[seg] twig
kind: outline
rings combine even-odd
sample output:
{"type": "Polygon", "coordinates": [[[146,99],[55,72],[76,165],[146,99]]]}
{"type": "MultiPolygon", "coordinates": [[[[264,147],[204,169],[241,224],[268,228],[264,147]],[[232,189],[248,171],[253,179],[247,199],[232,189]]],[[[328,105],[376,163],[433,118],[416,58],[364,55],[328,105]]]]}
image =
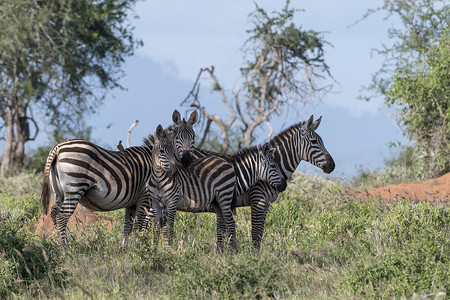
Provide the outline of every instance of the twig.
{"type": "Polygon", "coordinates": [[[132,129],[136,126],[137,126],[138,122],[138,120],[135,120],[133,124],[132,124],[128,130],[127,139],[127,147],[130,147],[130,138],[132,129]]]}

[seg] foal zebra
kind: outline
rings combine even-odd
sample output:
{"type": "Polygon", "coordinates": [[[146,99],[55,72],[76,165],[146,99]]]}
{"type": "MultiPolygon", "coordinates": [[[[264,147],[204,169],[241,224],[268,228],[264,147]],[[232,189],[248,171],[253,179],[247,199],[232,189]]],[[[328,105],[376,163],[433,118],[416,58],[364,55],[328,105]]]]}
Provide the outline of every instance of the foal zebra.
{"type": "Polygon", "coordinates": [[[217,157],[207,157],[192,161],[189,167],[185,167],[176,163],[173,146],[172,137],[163,130],[160,124],[156,130],[154,147],[152,153],[152,161],[153,167],[149,182],[149,189],[156,220],[155,225],[156,232],[155,237],[157,239],[161,231],[165,242],[171,244],[174,223],[177,205],[183,197],[190,197],[189,200],[196,204],[197,211],[205,211],[206,206],[210,206],[215,199],[217,203],[213,210],[219,209],[223,216],[226,228],[231,237],[231,245],[235,250],[237,247],[235,232],[235,224],[231,210],[231,205],[233,198],[235,175],[233,166],[224,159],[217,157]],[[194,194],[187,194],[185,189],[187,184],[190,185],[188,190],[194,194]],[[183,182],[185,177],[190,177],[190,182],[183,182]],[[163,220],[163,209],[166,214],[166,220],[163,220]]]}
{"type": "Polygon", "coordinates": [[[286,182],[272,156],[275,150],[269,143],[263,145],[246,148],[233,155],[231,162],[216,156],[206,156],[193,161],[191,165],[187,168],[177,165],[171,153],[171,143],[159,135],[163,128],[158,126],[154,151],[153,163],[155,175],[151,177],[152,208],[155,210],[157,219],[161,221],[156,222],[157,235],[163,222],[161,212],[163,208],[167,209],[167,223],[163,228],[165,234],[172,234],[175,213],[175,209],[192,212],[202,212],[213,210],[217,216],[217,245],[220,251],[223,249],[223,237],[227,234],[231,236],[230,244],[236,251],[237,245],[235,237],[235,225],[231,212],[232,200],[244,192],[259,180],[266,181],[280,192],[286,188],[286,182]]]}
{"type": "MultiPolygon", "coordinates": [[[[126,207],[124,230],[124,238],[121,247],[126,247],[129,235],[132,229],[135,217],[140,230],[147,228],[148,214],[150,207],[150,195],[147,189],[147,185],[151,171],[151,152],[153,147],[154,139],[151,135],[144,142],[144,146],[127,148],[121,151],[111,151],[84,140],[70,140],[57,144],[50,152],[45,166],[42,191],[41,197],[45,215],[48,211],[51,185],[56,197],[56,204],[52,207],[51,216],[55,227],[58,231],[62,248],[66,246],[66,226],[78,203],[90,209],[101,211],[110,211],[126,207]]],[[[192,151],[193,142],[188,141],[189,137],[193,140],[195,136],[192,126],[199,118],[195,110],[188,121],[181,120],[179,112],[175,110],[172,117],[175,125],[171,127],[173,138],[177,146],[177,157],[181,156],[184,161],[190,161],[190,155],[192,151]]]]}
{"type": "MultiPolygon", "coordinates": [[[[321,138],[315,131],[321,123],[321,116],[318,120],[314,121],[312,115],[308,121],[297,123],[284,130],[272,138],[269,142],[276,150],[274,153],[275,160],[282,173],[282,178],[286,180],[292,175],[302,160],[309,162],[318,167],[328,174],[334,170],[335,164],[331,156],[326,149],[321,138]]],[[[265,218],[270,204],[277,199],[279,191],[260,179],[236,200],[236,207],[251,206],[252,238],[253,244],[256,249],[259,249],[264,229],[265,218]]],[[[199,149],[195,149],[193,157],[196,159],[207,156],[217,155],[230,161],[232,156],[212,152],[199,149]]]]}

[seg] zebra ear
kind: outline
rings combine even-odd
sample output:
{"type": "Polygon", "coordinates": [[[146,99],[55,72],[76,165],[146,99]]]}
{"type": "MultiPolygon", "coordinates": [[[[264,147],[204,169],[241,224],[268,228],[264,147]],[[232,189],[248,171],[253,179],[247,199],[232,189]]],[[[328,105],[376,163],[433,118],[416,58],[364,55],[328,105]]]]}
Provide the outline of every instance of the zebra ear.
{"type": "Polygon", "coordinates": [[[263,152],[265,155],[269,154],[270,149],[270,145],[267,141],[266,143],[264,143],[262,148],[263,152]]]}
{"type": "Polygon", "coordinates": [[[273,154],[276,150],[276,148],[272,146],[269,142],[265,142],[267,143],[264,143],[262,150],[264,155],[266,156],[273,155],[273,154]]]}
{"type": "Polygon", "coordinates": [[[160,123],[157,127],[156,132],[156,138],[161,139],[163,137],[164,131],[164,130],[161,124],[160,123]]]}
{"type": "Polygon", "coordinates": [[[181,116],[178,110],[175,109],[173,113],[172,118],[173,122],[177,125],[181,122],[181,116]]]}
{"type": "Polygon", "coordinates": [[[313,118],[314,118],[312,114],[311,116],[308,121],[307,121],[302,125],[302,129],[305,131],[309,129],[311,125],[312,121],[313,123],[313,118]]]}
{"type": "Polygon", "coordinates": [[[194,110],[191,114],[189,119],[188,122],[189,124],[193,125],[197,122],[198,118],[198,114],[197,110],[194,110]]]}
{"type": "Polygon", "coordinates": [[[315,130],[319,127],[321,120],[322,116],[320,116],[319,119],[318,119],[311,124],[311,129],[315,130]]]}

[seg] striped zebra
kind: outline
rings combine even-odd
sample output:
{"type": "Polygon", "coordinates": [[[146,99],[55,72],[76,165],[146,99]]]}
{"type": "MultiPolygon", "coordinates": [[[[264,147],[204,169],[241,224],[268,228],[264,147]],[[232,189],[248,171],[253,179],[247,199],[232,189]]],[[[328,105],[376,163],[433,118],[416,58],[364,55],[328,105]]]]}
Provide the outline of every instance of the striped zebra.
{"type": "MultiPolygon", "coordinates": [[[[321,123],[321,117],[314,122],[312,115],[308,121],[297,123],[284,130],[272,138],[269,142],[276,150],[274,153],[275,160],[282,173],[282,177],[286,180],[292,175],[302,160],[309,162],[318,167],[328,174],[334,170],[335,164],[333,159],[326,149],[321,137],[315,131],[321,123]]],[[[251,206],[252,238],[253,244],[256,249],[260,249],[261,240],[263,235],[265,219],[270,204],[275,201],[280,191],[278,191],[266,182],[260,180],[239,197],[237,198],[236,207],[251,206]]],[[[219,156],[228,160],[232,160],[232,156],[199,149],[196,149],[193,156],[195,160],[207,156],[219,156]]]]}
{"type": "Polygon", "coordinates": [[[214,211],[217,216],[217,244],[219,251],[223,250],[223,238],[229,234],[231,247],[237,251],[237,244],[235,236],[235,223],[231,212],[233,200],[253,185],[259,180],[266,181],[280,192],[286,188],[286,183],[273,157],[274,149],[268,142],[262,146],[256,146],[244,149],[235,154],[231,162],[217,156],[206,156],[193,161],[189,167],[178,166],[171,151],[171,143],[160,134],[164,131],[160,125],[156,132],[156,139],[153,158],[154,160],[151,181],[152,207],[156,214],[156,237],[159,233],[159,229],[163,227],[163,235],[166,235],[166,241],[171,242],[176,209],[191,212],[197,212],[214,211]],[[165,221],[162,215],[164,209],[168,218],[165,221]]]}
{"type": "MultiPolygon", "coordinates": [[[[62,247],[66,247],[66,226],[78,203],[90,209],[98,211],[110,211],[126,207],[125,217],[123,247],[127,245],[128,237],[136,220],[140,230],[147,228],[148,214],[150,207],[150,195],[147,186],[151,171],[151,153],[154,141],[154,137],[150,134],[144,141],[144,145],[139,147],[132,147],[119,151],[111,151],[84,140],[70,140],[59,143],[50,151],[45,167],[41,197],[45,215],[48,211],[51,185],[56,197],[56,202],[51,211],[51,217],[60,237],[60,243],[62,247]]],[[[179,112],[175,110],[172,117],[175,125],[170,128],[177,146],[177,157],[186,161],[190,161],[193,142],[186,140],[189,136],[193,141],[195,136],[192,126],[198,119],[197,111],[194,111],[188,121],[181,120],[179,112]]]]}

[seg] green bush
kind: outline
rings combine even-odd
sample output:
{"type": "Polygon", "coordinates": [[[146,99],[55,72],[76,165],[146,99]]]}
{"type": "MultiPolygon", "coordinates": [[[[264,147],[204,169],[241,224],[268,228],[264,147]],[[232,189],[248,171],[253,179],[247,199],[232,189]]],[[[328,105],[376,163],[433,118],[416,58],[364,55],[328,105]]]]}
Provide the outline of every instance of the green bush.
{"type": "Polygon", "coordinates": [[[15,219],[7,219],[0,222],[0,251],[2,252],[0,256],[0,275],[1,273],[0,297],[4,298],[14,293],[18,293],[23,289],[31,285],[35,282],[44,279],[48,280],[53,284],[58,285],[62,285],[65,274],[59,270],[58,266],[61,261],[57,245],[53,242],[37,238],[22,228],[24,224],[21,220],[15,219]]]}

